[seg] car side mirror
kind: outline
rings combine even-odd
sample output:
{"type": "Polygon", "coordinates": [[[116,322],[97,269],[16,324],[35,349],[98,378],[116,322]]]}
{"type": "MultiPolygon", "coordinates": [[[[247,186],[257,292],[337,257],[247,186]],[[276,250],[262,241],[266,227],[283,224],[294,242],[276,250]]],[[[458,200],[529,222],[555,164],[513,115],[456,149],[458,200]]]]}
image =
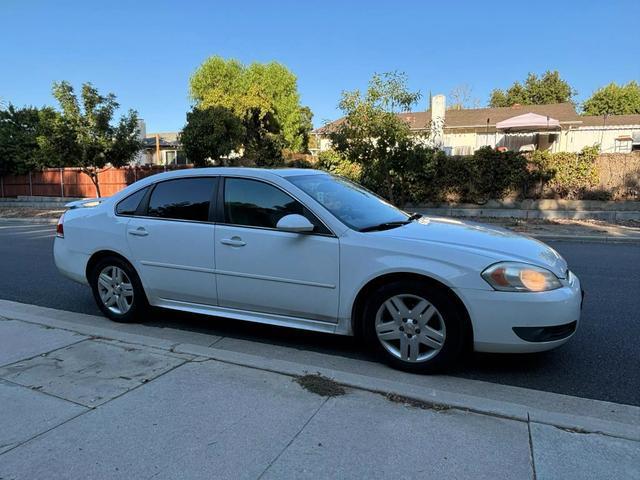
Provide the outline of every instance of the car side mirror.
{"type": "Polygon", "coordinates": [[[314,225],[305,217],[301,215],[297,214],[289,214],[281,218],[277,223],[276,228],[280,230],[297,233],[312,232],[314,229],[314,225]]]}

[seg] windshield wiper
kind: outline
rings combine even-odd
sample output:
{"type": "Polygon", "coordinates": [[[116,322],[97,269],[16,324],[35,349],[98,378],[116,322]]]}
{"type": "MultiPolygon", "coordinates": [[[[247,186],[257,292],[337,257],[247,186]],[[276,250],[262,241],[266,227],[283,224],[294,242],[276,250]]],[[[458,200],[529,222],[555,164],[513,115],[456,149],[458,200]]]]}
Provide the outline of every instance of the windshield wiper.
{"type": "Polygon", "coordinates": [[[366,232],[387,230],[408,224],[422,217],[422,214],[417,213],[413,213],[405,220],[385,222],[379,224],[366,227],[359,229],[360,232],[366,232]]]}
{"type": "Polygon", "coordinates": [[[408,220],[403,221],[384,222],[379,224],[366,227],[360,229],[359,232],[366,232],[386,230],[398,227],[410,223],[411,222],[408,220]]]}

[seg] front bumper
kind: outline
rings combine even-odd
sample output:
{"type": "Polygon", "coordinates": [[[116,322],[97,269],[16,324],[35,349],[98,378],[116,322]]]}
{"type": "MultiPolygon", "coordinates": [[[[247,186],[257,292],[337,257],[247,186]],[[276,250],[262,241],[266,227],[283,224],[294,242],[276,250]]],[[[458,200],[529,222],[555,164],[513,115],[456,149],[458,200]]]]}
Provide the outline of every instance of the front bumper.
{"type": "Polygon", "coordinates": [[[457,290],[469,312],[473,328],[474,342],[474,350],[482,352],[511,353],[539,352],[555,348],[567,342],[574,334],[579,324],[582,300],[582,292],[579,280],[571,271],[562,288],[546,292],[533,293],[511,292],[502,292],[490,290],[462,289],[457,290]]]}

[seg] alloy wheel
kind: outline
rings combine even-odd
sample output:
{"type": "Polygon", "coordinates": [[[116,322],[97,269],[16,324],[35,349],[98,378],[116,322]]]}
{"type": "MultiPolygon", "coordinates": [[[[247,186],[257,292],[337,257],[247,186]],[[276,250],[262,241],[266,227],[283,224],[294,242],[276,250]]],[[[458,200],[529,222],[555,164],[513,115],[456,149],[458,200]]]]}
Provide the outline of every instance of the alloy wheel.
{"type": "Polygon", "coordinates": [[[375,322],[375,329],[377,337],[384,348],[393,356],[403,361],[413,363],[425,362],[438,354],[443,347],[446,339],[446,326],[441,314],[434,305],[424,298],[410,294],[400,294],[387,299],[380,307],[377,312],[375,322]]]}
{"type": "Polygon", "coordinates": [[[117,315],[124,315],[129,311],[133,303],[134,296],[133,285],[124,270],[116,266],[106,266],[99,274],[97,283],[99,296],[104,306],[117,315]]]}

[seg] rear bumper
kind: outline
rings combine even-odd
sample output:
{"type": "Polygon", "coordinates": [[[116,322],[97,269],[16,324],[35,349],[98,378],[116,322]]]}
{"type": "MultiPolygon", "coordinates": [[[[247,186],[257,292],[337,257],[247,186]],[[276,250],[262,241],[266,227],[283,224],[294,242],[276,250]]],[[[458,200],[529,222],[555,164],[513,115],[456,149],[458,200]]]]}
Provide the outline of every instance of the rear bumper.
{"type": "Polygon", "coordinates": [[[537,352],[553,349],[565,343],[573,336],[579,325],[582,300],[582,293],[579,279],[571,273],[562,288],[547,292],[534,293],[502,292],[486,290],[461,289],[457,291],[469,310],[473,328],[474,342],[474,350],[482,352],[511,353],[537,352]]]}
{"type": "Polygon", "coordinates": [[[65,243],[65,239],[56,237],[54,241],[54,262],[60,273],[70,279],[83,284],[88,284],[86,276],[86,267],[89,259],[89,255],[83,253],[70,250],[65,243]]]}

